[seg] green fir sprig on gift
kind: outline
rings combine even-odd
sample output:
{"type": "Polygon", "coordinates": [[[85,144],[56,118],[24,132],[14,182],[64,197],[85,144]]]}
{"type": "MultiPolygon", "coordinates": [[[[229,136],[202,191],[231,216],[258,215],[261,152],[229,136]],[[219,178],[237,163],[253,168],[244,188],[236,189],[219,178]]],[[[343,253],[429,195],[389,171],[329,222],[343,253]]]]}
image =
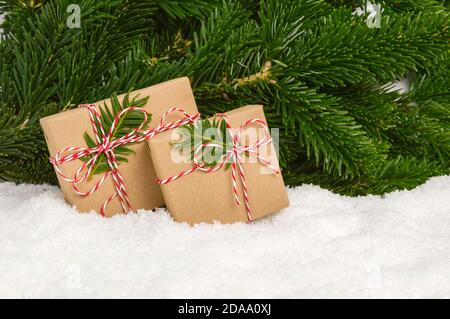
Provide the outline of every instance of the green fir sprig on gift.
{"type": "MultiPolygon", "coordinates": [[[[225,121],[221,119],[214,118],[212,121],[207,119],[201,120],[191,124],[180,127],[177,131],[180,135],[180,139],[172,143],[173,148],[182,152],[187,151],[192,162],[195,155],[201,164],[207,167],[215,167],[220,161],[223,154],[233,148],[233,145],[230,133],[225,121]],[[208,146],[204,147],[201,154],[196,154],[197,150],[203,144],[213,144],[220,145],[220,147],[208,146]]],[[[228,169],[231,163],[227,162],[224,169],[228,169]]]]}
{"type": "MultiPolygon", "coordinates": [[[[106,102],[98,108],[101,114],[101,123],[107,135],[110,130],[112,125],[116,117],[121,111],[130,107],[141,107],[145,106],[148,100],[148,97],[140,98],[134,97],[130,102],[129,95],[126,93],[121,104],[116,94],[111,95],[111,107],[107,106],[106,102]]],[[[112,140],[120,138],[124,136],[141,125],[144,120],[144,113],[137,111],[130,111],[122,115],[118,123],[115,127],[112,133],[112,140]]],[[[119,146],[114,149],[114,153],[118,164],[128,162],[127,156],[135,152],[127,146],[119,146]]],[[[91,176],[109,171],[110,168],[107,162],[105,154],[101,154],[95,164],[91,172],[91,176]]],[[[91,137],[86,131],[83,136],[88,147],[92,148],[98,146],[95,137],[91,137]]],[[[149,113],[147,119],[142,129],[147,129],[152,117],[149,113]]],[[[92,158],[93,155],[79,159],[85,162],[92,158]]],[[[97,131],[100,132],[100,123],[96,123],[97,131]]],[[[101,134],[99,139],[103,142],[101,134]]],[[[128,145],[133,145],[133,142],[128,145]]]]}

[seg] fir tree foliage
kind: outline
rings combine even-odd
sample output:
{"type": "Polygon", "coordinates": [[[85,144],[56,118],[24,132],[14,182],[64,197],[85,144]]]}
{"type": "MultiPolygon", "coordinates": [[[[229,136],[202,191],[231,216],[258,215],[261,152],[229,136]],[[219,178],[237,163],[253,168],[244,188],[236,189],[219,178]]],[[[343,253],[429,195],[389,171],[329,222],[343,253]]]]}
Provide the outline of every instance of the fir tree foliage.
{"type": "Polygon", "coordinates": [[[381,6],[381,28],[370,28],[366,22],[368,14],[354,15],[356,8],[367,8],[366,0],[219,0],[209,1],[153,0],[75,1],[81,7],[81,29],[71,29],[66,26],[68,0],[0,0],[0,12],[7,12],[0,48],[0,178],[18,182],[55,182],[39,122],[40,117],[110,97],[114,92],[123,93],[181,76],[189,75],[200,111],[206,116],[230,110],[248,104],[263,104],[269,126],[280,128],[280,162],[286,182],[290,185],[313,183],[343,194],[382,194],[391,190],[415,187],[432,176],[450,174],[449,4],[442,0],[388,0],[370,1],[381,6]],[[395,91],[387,84],[405,77],[410,79],[410,90],[406,92],[395,91]]]}

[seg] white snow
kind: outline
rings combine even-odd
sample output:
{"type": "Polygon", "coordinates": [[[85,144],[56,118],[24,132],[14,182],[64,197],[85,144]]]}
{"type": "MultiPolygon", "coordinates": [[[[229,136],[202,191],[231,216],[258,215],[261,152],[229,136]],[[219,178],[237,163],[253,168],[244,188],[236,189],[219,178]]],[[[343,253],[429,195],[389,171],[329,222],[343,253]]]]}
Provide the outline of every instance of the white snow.
{"type": "Polygon", "coordinates": [[[155,213],[142,211],[138,213],[104,219],[94,214],[77,214],[74,209],[65,203],[58,188],[47,186],[0,184],[0,297],[38,298],[67,297],[177,297],[182,298],[207,297],[300,298],[323,297],[411,297],[450,298],[450,176],[432,178],[429,182],[411,191],[394,192],[383,197],[373,196],[353,198],[340,196],[315,186],[307,185],[289,190],[291,207],[280,213],[252,224],[219,225],[199,225],[192,227],[174,222],[163,208],[155,213]]]}

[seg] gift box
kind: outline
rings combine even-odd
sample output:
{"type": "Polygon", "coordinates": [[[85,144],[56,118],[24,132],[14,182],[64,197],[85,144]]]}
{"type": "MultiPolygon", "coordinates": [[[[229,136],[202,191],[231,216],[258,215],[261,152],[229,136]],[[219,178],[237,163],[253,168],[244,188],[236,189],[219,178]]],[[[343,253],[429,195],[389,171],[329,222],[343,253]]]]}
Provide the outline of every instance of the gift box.
{"type": "MultiPolygon", "coordinates": [[[[80,212],[95,211],[107,217],[129,210],[144,209],[150,210],[164,205],[164,199],[159,185],[155,183],[155,173],[146,141],[122,146],[129,148],[126,159],[117,164],[117,174],[95,174],[75,184],[71,182],[80,168],[92,155],[81,158],[71,158],[66,162],[55,167],[60,185],[66,201],[76,206],[80,212]],[[124,201],[131,205],[124,206],[124,201]]],[[[54,164],[60,151],[68,148],[87,147],[86,143],[85,134],[94,137],[95,110],[99,111],[99,107],[111,109],[111,100],[104,100],[96,103],[89,108],[84,107],[78,108],[43,118],[39,121],[44,132],[51,158],[54,164]]],[[[188,77],[176,79],[129,93],[129,99],[149,97],[142,108],[153,116],[147,128],[155,130],[163,116],[164,123],[171,123],[182,120],[186,116],[181,112],[171,112],[167,116],[166,112],[173,107],[183,108],[186,113],[193,114],[198,112],[188,77]]],[[[66,157],[75,152],[70,149],[64,153],[66,157]]],[[[125,95],[117,97],[121,103],[125,95]]],[[[101,117],[104,113],[97,112],[101,117]]],[[[109,152],[109,156],[116,156],[109,152]]],[[[85,166],[84,171],[89,168],[85,166]]]]}
{"type": "MultiPolygon", "coordinates": [[[[192,224],[205,222],[210,223],[217,221],[223,223],[246,222],[266,216],[289,206],[289,202],[283,179],[280,172],[275,149],[266,122],[262,106],[251,105],[228,112],[218,118],[209,119],[210,123],[220,123],[221,128],[228,123],[229,127],[236,128],[242,128],[233,134],[234,138],[239,134],[238,140],[231,148],[223,150],[220,161],[207,167],[202,165],[201,161],[195,159],[207,149],[216,148],[213,142],[204,144],[188,146],[192,150],[183,152],[176,145],[183,145],[183,135],[179,129],[171,132],[165,132],[148,141],[158,181],[161,185],[166,205],[170,213],[176,221],[192,224]],[[250,131],[258,136],[251,138],[246,134],[250,131]],[[233,148],[239,153],[237,161],[233,153],[233,148]]],[[[216,152],[214,156],[220,153],[216,152]]]]}

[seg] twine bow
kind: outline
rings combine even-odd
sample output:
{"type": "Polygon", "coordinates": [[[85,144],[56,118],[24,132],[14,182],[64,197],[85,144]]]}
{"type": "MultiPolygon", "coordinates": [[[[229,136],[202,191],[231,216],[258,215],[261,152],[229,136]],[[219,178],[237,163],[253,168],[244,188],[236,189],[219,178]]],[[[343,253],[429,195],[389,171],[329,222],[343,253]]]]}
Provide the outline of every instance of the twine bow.
{"type": "Polygon", "coordinates": [[[199,118],[200,114],[190,115],[181,108],[172,108],[165,112],[157,127],[147,130],[143,130],[148,118],[148,114],[143,108],[135,107],[130,107],[123,110],[116,116],[111,126],[110,130],[106,132],[101,121],[101,116],[94,104],[84,104],[79,107],[86,107],[89,112],[90,120],[92,125],[97,146],[92,148],[86,147],[68,147],[61,150],[53,157],[49,158],[58,174],[66,181],[72,184],[73,189],[79,196],[88,197],[97,191],[108,177],[112,177],[115,189],[115,193],[108,198],[103,204],[100,212],[102,216],[105,216],[105,211],[107,206],[114,198],[118,197],[123,210],[126,213],[133,210],[125,187],[123,178],[118,168],[116,157],[114,151],[117,147],[132,143],[138,143],[150,139],[159,133],[188,124],[193,123],[199,118]],[[137,111],[143,113],[144,119],[140,125],[121,138],[113,139],[113,133],[122,116],[131,111],[137,111]],[[80,191],[78,184],[88,179],[95,165],[101,154],[105,154],[106,160],[110,169],[109,171],[105,172],[95,185],[87,191],[80,191]],[[93,155],[89,160],[84,162],[77,170],[72,179],[65,176],[59,165],[78,159],[86,157],[93,155]],[[182,113],[185,118],[164,124],[166,118],[171,114],[177,112],[182,113]]]}
{"type": "Polygon", "coordinates": [[[246,179],[243,167],[243,155],[247,154],[254,157],[265,166],[269,168],[273,173],[278,174],[280,173],[279,169],[272,165],[271,162],[259,154],[260,147],[270,144],[272,139],[266,122],[260,119],[250,119],[244,122],[234,133],[226,114],[219,113],[214,115],[224,120],[231,139],[233,147],[225,149],[223,145],[214,142],[201,144],[194,150],[193,163],[193,167],[178,174],[165,179],[157,179],[157,183],[162,184],[167,184],[171,182],[196,171],[200,171],[206,173],[210,173],[215,172],[223,168],[227,163],[231,163],[232,171],[231,170],[232,184],[232,189],[235,201],[237,205],[241,204],[238,194],[237,185],[237,175],[242,184],[243,197],[248,220],[250,223],[253,219],[249,201],[246,179]],[[249,145],[242,145],[241,142],[242,133],[246,127],[253,124],[258,126],[264,130],[264,135],[254,143],[249,145]],[[221,149],[225,151],[223,155],[219,158],[218,163],[212,167],[200,163],[199,157],[205,148],[212,148],[221,149]]]}

